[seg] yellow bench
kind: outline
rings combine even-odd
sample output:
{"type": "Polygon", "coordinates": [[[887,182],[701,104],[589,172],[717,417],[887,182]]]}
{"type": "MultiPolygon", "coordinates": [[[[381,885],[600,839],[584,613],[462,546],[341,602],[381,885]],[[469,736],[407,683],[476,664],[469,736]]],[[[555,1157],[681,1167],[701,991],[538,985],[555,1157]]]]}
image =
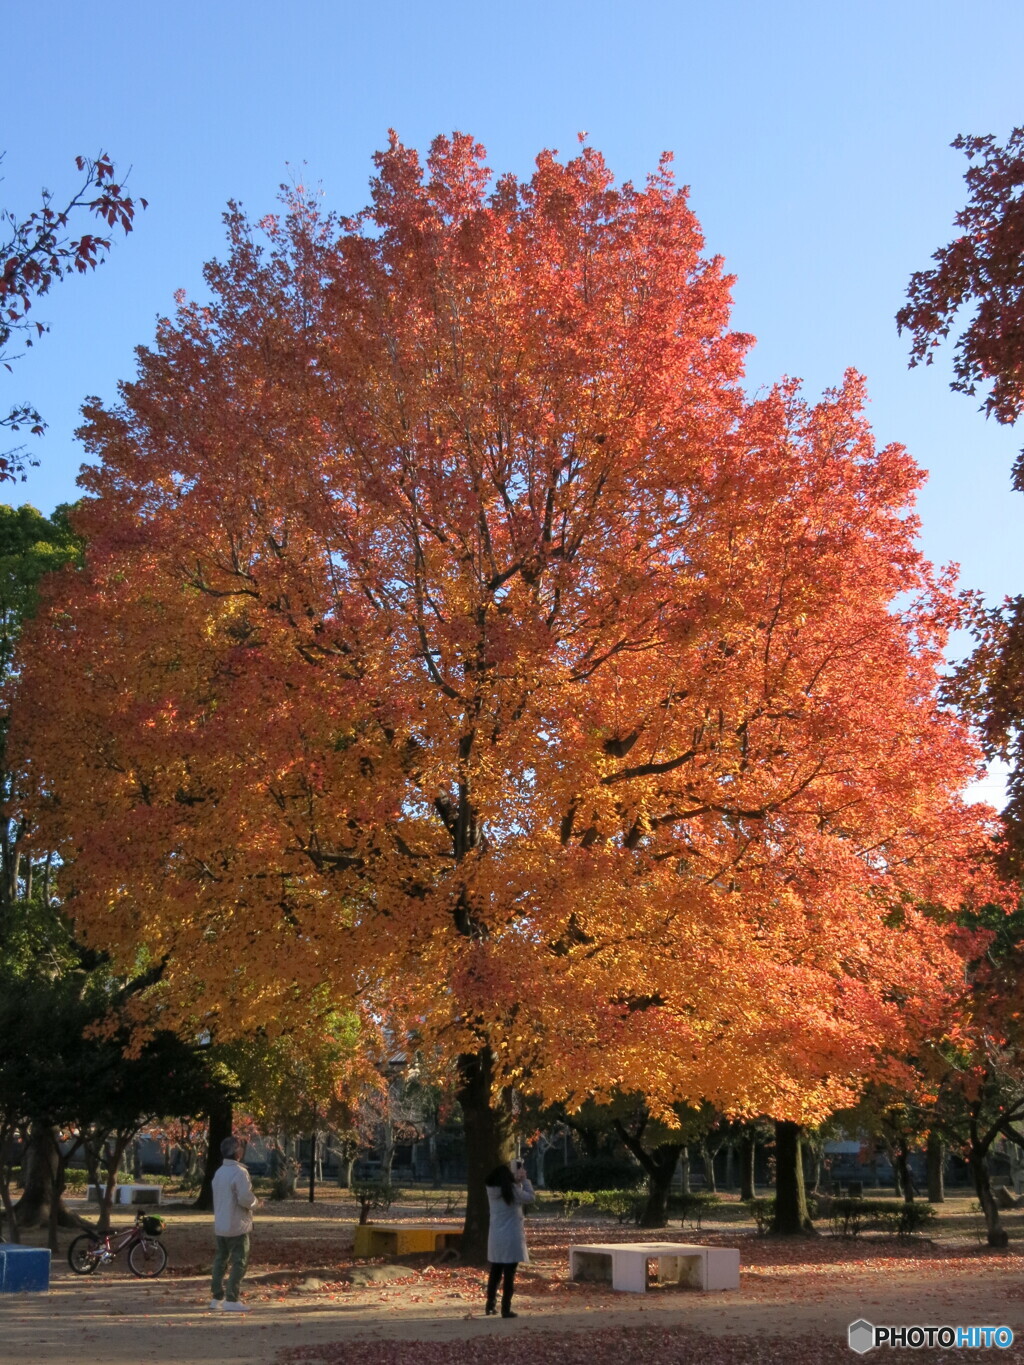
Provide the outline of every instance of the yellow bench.
{"type": "Polygon", "coordinates": [[[423,1253],[436,1253],[451,1247],[458,1248],[462,1233],[462,1226],[429,1224],[420,1225],[380,1224],[368,1223],[356,1226],[353,1253],[355,1257],[397,1256],[423,1253]]]}

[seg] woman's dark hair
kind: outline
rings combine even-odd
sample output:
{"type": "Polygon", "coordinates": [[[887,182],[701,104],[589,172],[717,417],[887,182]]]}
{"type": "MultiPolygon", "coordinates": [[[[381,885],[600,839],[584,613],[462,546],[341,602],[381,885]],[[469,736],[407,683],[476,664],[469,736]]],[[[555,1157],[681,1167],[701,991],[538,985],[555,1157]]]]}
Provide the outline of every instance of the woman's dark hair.
{"type": "Polygon", "coordinates": [[[514,1181],[508,1166],[503,1164],[494,1169],[485,1180],[485,1185],[494,1188],[500,1187],[503,1200],[509,1205],[514,1204],[514,1181]]]}

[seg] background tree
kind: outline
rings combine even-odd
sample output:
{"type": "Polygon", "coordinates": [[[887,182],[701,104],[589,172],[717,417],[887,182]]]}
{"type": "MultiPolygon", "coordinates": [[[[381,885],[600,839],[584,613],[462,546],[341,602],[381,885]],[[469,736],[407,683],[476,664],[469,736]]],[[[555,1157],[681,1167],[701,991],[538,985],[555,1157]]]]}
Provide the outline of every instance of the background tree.
{"type": "MultiPolygon", "coordinates": [[[[897,324],[911,336],[911,364],[928,363],[967,309],[975,309],[955,343],[953,389],[972,395],[983,385],[989,386],[982,409],[1001,423],[1013,424],[1024,409],[1024,127],[1017,127],[1003,145],[992,136],[958,136],[952,145],[966,153],[968,201],[954,220],[961,233],[934,254],[935,267],[912,275],[906,303],[897,314],[897,324]]],[[[1024,598],[1014,597],[992,611],[978,613],[979,647],[959,672],[957,695],[982,727],[991,756],[1001,758],[1010,765],[1007,862],[1014,876],[1020,876],[1024,863],[1024,598]]],[[[1024,491],[1024,452],[1013,467],[1013,487],[1024,491]]]]}
{"type": "Polygon", "coordinates": [[[201,1117],[164,1115],[147,1126],[143,1134],[160,1142],[164,1151],[164,1172],[168,1175],[178,1172],[183,1188],[197,1188],[201,1180],[201,1158],[206,1146],[207,1126],[201,1117]]]}
{"type": "Polygon", "coordinates": [[[302,199],[260,239],[233,208],[227,260],[208,267],[209,303],[182,303],[112,410],[91,404],[83,435],[101,464],[83,475],[88,495],[75,523],[89,543],[85,572],[61,575],[27,652],[17,700],[20,750],[42,828],[65,860],[83,933],[123,962],[146,948],[163,966],[153,999],[194,1028],[245,1030],[298,1017],[311,990],[326,984],[340,1009],[360,1008],[364,1031],[396,1016],[457,1066],[468,1151],[467,1254],[484,1254],[486,1171],[513,1152],[512,1091],[525,1083],[549,1100],[641,1090],[656,1120],[682,1101],[815,1123],[854,1093],[882,1050],[939,1009],[962,967],[945,920],[975,884],[986,816],[958,799],[978,762],[968,733],[935,697],[955,597],[919,556],[909,507],[921,474],[899,447],[874,447],[857,376],[811,405],[790,384],[748,403],[738,383],[747,339],[728,331],[729,284],[664,164],[644,187],[618,186],[590,148],[565,164],[544,153],[531,180],[489,179],[481,149],[461,135],[436,141],[425,166],[396,140],[378,158],[372,206],[356,220],[322,218],[302,199]]]}
{"type": "Polygon", "coordinates": [[[857,1107],[838,1116],[838,1121],[845,1131],[867,1134],[872,1142],[880,1141],[885,1149],[894,1172],[894,1193],[912,1203],[916,1193],[922,1193],[915,1186],[909,1160],[911,1152],[924,1149],[936,1122],[934,1080],[925,1076],[919,1060],[913,1062],[907,1064],[904,1084],[877,1082],[869,1084],[857,1107]]]}
{"type": "Polygon", "coordinates": [[[35,849],[26,857],[25,844],[28,826],[18,802],[5,754],[9,719],[5,698],[15,675],[17,646],[23,623],[35,610],[39,584],[44,575],[78,559],[82,544],[68,524],[68,508],[60,507],[48,518],[29,505],[16,508],[0,504],[0,699],[0,864],[0,962],[9,971],[35,966],[48,957],[51,974],[69,961],[70,941],[66,930],[55,921],[52,854],[35,849]]]}
{"type": "MultiPolygon", "coordinates": [[[[70,1154],[84,1152],[92,1167],[107,1164],[107,1190],[100,1206],[100,1226],[107,1225],[116,1170],[123,1151],[146,1121],[161,1112],[161,1105],[177,1104],[184,1115],[203,1105],[209,1086],[197,1052],[171,1035],[159,1032],[131,1050],[129,1034],[116,1017],[140,983],[115,977],[105,957],[77,940],[59,892],[59,861],[35,844],[6,761],[7,707],[0,714],[0,779],[4,804],[0,823],[0,990],[5,1014],[0,1033],[1,1138],[0,1177],[9,1232],[16,1236],[18,1226],[48,1225],[54,1247],[57,1222],[78,1223],[61,1205],[64,1167],[70,1154]],[[24,1190],[15,1207],[9,1192],[13,1134],[20,1140],[24,1190]]],[[[81,543],[70,527],[65,506],[46,518],[31,506],[0,506],[0,692],[4,697],[18,671],[18,645],[23,624],[35,610],[40,581],[49,573],[80,561],[81,543]]]]}
{"type": "MultiPolygon", "coordinates": [[[[404,1104],[407,1121],[418,1140],[426,1145],[431,1181],[435,1188],[440,1188],[443,1182],[443,1149],[446,1142],[461,1141],[460,1116],[454,1095],[455,1075],[451,1062],[446,1062],[432,1051],[420,1050],[414,1055],[412,1065],[405,1078],[404,1104]]],[[[519,1095],[521,1110],[526,1097],[519,1095]]]]}
{"type": "Polygon", "coordinates": [[[309,1200],[314,1200],[318,1139],[328,1129],[348,1127],[350,1095],[373,1072],[368,1060],[360,1055],[358,1020],[354,1014],[343,1015],[331,1008],[323,987],[311,1001],[310,1016],[304,1027],[271,1038],[265,1031],[227,1045],[225,1055],[234,1074],[238,1093],[258,1131],[272,1135],[283,1162],[288,1160],[290,1141],[308,1135],[311,1144],[309,1200]]]}
{"type": "MultiPolygon", "coordinates": [[[[46,294],[54,283],[71,274],[88,272],[102,262],[111,245],[110,237],[87,233],[73,239],[68,229],[72,217],[91,213],[107,228],[121,227],[126,234],[131,231],[137,204],[117,181],[114,164],[104,152],[93,159],[77,156],[75,165],[83,180],[61,207],[49,190],[42,190],[40,206],[23,220],[10,209],[0,210],[0,363],[10,372],[14,346],[19,342],[27,348],[48,329],[44,323],[27,317],[35,300],[46,294]]],[[[30,403],[21,402],[0,418],[0,428],[16,433],[27,426],[34,435],[46,429],[43,419],[30,403]]],[[[0,481],[14,478],[24,464],[22,447],[0,455],[0,481]]],[[[145,209],[146,201],[141,198],[137,203],[145,209]]]]}
{"type": "Polygon", "coordinates": [[[647,1178],[647,1197],[640,1216],[640,1226],[648,1228],[664,1227],[667,1223],[667,1202],[672,1180],[679,1165],[690,1144],[705,1137],[714,1120],[713,1112],[683,1105],[676,1105],[671,1126],[662,1121],[653,1120],[649,1109],[642,1097],[633,1097],[623,1102],[623,1112],[614,1114],[613,1126],[621,1141],[643,1169],[647,1178]]]}
{"type": "Polygon", "coordinates": [[[27,1172],[23,1197],[15,1204],[10,1193],[10,1161],[6,1150],[0,1166],[0,1186],[8,1231],[14,1235],[19,1227],[48,1226],[51,1250],[56,1251],[58,1222],[82,1225],[81,1219],[63,1216],[60,1203],[68,1159],[88,1149],[94,1165],[105,1169],[106,1190],[100,1201],[99,1227],[108,1227],[117,1169],[125,1149],[147,1122],[167,1107],[183,1114],[203,1109],[209,1079],[202,1054],[167,1032],[158,1032],[134,1049],[130,1028],[112,1028],[110,984],[98,971],[89,977],[69,972],[53,980],[26,976],[0,979],[0,1037],[0,1132],[9,1139],[15,1132],[22,1140],[23,1162],[43,1168],[44,1174],[35,1179],[27,1172]]]}
{"type": "MultiPolygon", "coordinates": [[[[69,1030],[73,1040],[79,1025],[81,992],[98,959],[77,942],[56,893],[56,870],[52,852],[28,848],[29,826],[6,757],[9,716],[6,696],[17,671],[16,654],[23,624],[36,608],[38,585],[45,574],[77,560],[81,544],[68,525],[65,507],[46,518],[33,507],[0,506],[0,851],[0,989],[5,997],[5,1009],[15,1011],[0,1034],[0,1066],[3,1070],[5,1143],[0,1177],[7,1206],[14,1134],[18,1134],[24,1190],[18,1204],[18,1219],[24,1224],[49,1223],[52,1213],[66,1221],[74,1221],[59,1202],[59,1172],[63,1155],[56,1128],[48,1126],[37,1103],[43,1090],[51,1095],[47,1110],[58,1124],[65,1101],[46,1086],[60,1069],[50,1063],[48,1036],[72,1010],[69,1030]]],[[[8,1209],[8,1235],[18,1235],[8,1209]]]]}
{"type": "Polygon", "coordinates": [[[1007,801],[1003,814],[1006,836],[999,848],[1000,862],[1006,876],[1019,882],[1024,874],[1024,596],[1015,596],[993,609],[976,604],[971,628],[977,644],[969,657],[956,668],[948,686],[949,695],[956,700],[963,713],[973,719],[983,738],[988,756],[1008,764],[1007,801]]]}
{"type": "Polygon", "coordinates": [[[1001,907],[985,907],[963,919],[986,933],[987,947],[970,965],[965,990],[941,1037],[937,1038],[925,1073],[934,1089],[934,1127],[966,1161],[986,1221],[988,1245],[1003,1248],[1008,1243],[990,1178],[989,1155],[999,1138],[1024,1147],[1017,1127],[1024,1118],[1024,1040],[1021,984],[1024,979],[1024,951],[1021,944],[1024,914],[1020,909],[1007,916],[1001,907]]]}
{"type": "Polygon", "coordinates": [[[772,1138],[772,1128],[764,1119],[749,1119],[739,1125],[740,1201],[748,1201],[756,1198],[756,1161],[758,1148],[763,1146],[772,1138]]]}
{"type": "Polygon", "coordinates": [[[96,1035],[100,1017],[86,1033],[78,1092],[80,1096],[75,1128],[83,1144],[91,1147],[105,1178],[100,1203],[98,1227],[107,1230],[119,1166],[126,1150],[152,1121],[165,1112],[186,1117],[205,1112],[215,1081],[209,1069],[207,1052],[181,1040],[177,1035],[164,1031],[155,1033],[140,1047],[135,1047],[131,1032],[126,1029],[105,1037],[96,1035]]]}
{"type": "MultiPolygon", "coordinates": [[[[993,136],[958,136],[951,145],[965,152],[970,164],[965,174],[969,200],[954,220],[961,234],[934,254],[935,267],[912,274],[907,301],[897,314],[898,327],[911,333],[911,365],[933,362],[935,351],[947,338],[961,310],[974,306],[974,315],[959,334],[954,353],[953,389],[973,396],[981,385],[990,386],[982,409],[1001,423],[1014,423],[1024,408],[1024,139],[1024,127],[1018,127],[1001,146],[993,136]]],[[[1024,491],[1024,454],[1014,468],[1014,486],[1024,491]]]]}

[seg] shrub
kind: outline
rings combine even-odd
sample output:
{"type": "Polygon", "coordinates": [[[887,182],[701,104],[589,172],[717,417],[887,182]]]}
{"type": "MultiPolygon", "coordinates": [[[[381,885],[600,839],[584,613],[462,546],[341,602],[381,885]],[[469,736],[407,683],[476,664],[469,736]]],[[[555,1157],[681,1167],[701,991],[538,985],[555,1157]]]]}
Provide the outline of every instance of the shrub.
{"type": "Polygon", "coordinates": [[[381,1209],[385,1212],[390,1208],[395,1196],[394,1188],[389,1181],[376,1180],[353,1182],[350,1188],[353,1196],[359,1206],[359,1225],[367,1223],[369,1214],[372,1210],[381,1209]]]}
{"type": "Polygon", "coordinates": [[[774,1197],[765,1197],[745,1201],[745,1207],[749,1210],[755,1221],[758,1234],[765,1235],[768,1231],[774,1218],[775,1213],[776,1201],[774,1197]]]}
{"type": "Polygon", "coordinates": [[[832,1203],[829,1215],[833,1235],[856,1238],[863,1230],[870,1228],[883,1231],[902,1239],[916,1234],[936,1218],[937,1212],[932,1205],[925,1203],[907,1203],[901,1200],[835,1198],[832,1203]]]}
{"type": "Polygon", "coordinates": [[[254,1190],[260,1196],[275,1202],[295,1198],[297,1191],[297,1168],[282,1167],[274,1176],[255,1177],[252,1182],[254,1190]]]}
{"type": "Polygon", "coordinates": [[[574,1191],[570,1190],[563,1193],[562,1204],[562,1213],[565,1218],[569,1218],[581,1208],[594,1205],[596,1197],[596,1192],[590,1191],[574,1191]]]}
{"type": "Polygon", "coordinates": [[[643,1177],[643,1171],[633,1162],[613,1157],[598,1157],[585,1159],[559,1167],[547,1177],[547,1187],[558,1192],[596,1192],[610,1190],[635,1189],[643,1177]]]}
{"type": "Polygon", "coordinates": [[[254,1189],[259,1193],[265,1193],[267,1198],[273,1201],[280,1201],[296,1197],[298,1180],[300,1172],[298,1162],[272,1152],[271,1174],[255,1177],[253,1181],[254,1189]]]}
{"type": "Polygon", "coordinates": [[[599,1211],[616,1217],[620,1224],[629,1221],[639,1221],[644,1198],[631,1189],[611,1189],[596,1192],[593,1197],[594,1204],[599,1211]]]}
{"type": "Polygon", "coordinates": [[[455,1213],[464,1196],[460,1190],[448,1189],[424,1196],[420,1196],[423,1203],[425,1216],[437,1216],[439,1211],[446,1217],[452,1217],[455,1213]]]}
{"type": "Polygon", "coordinates": [[[689,1222],[699,1231],[703,1219],[713,1208],[721,1203],[720,1197],[715,1193],[703,1191],[686,1193],[670,1194],[667,1201],[666,1210],[670,1216],[679,1216],[681,1223],[689,1222]]]}

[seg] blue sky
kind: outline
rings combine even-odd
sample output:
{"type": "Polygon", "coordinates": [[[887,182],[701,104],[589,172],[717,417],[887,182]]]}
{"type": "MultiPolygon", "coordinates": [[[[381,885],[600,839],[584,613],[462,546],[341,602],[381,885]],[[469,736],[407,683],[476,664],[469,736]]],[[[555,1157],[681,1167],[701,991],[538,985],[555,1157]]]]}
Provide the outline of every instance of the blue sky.
{"type": "Polygon", "coordinates": [[[51,424],[32,449],[41,467],[6,497],[48,509],[73,497],[81,452],[72,438],[79,406],[88,393],[110,398],[178,287],[198,293],[202,262],[222,249],[221,210],[233,196],[256,215],[273,208],[277,185],[292,175],[321,184],[330,206],[351,211],[365,203],[371,155],[393,125],[406,143],[424,148],[435,133],[460,129],[484,142],[492,168],[526,174],[542,146],[572,152],[583,129],[620,178],[642,178],[668,148],[705,230],[709,251],[722,254],[736,277],[734,325],[759,337],[747,370],[754,389],[785,373],[803,378],[810,394],[836,383],[850,364],[867,374],[877,437],[904,442],[932,476],[920,502],[925,550],[936,562],[958,561],[964,582],[995,600],[1024,588],[1024,498],[1009,491],[1009,465],[1024,436],[986,422],[969,399],[948,392],[949,363],[910,372],[893,320],[909,278],[951,234],[952,217],[963,198],[963,157],[947,145],[958,132],[1006,134],[1024,119],[1019,55],[1024,48],[1024,6],[1017,0],[885,0],[722,0],[698,5],[685,0],[527,0],[514,6],[446,0],[378,5],[325,0],[204,0],[162,5],[106,0],[83,6],[58,0],[45,6],[4,6],[6,67],[0,203],[20,213],[30,211],[43,184],[58,194],[74,182],[74,154],[108,150],[151,206],[98,274],[65,283],[37,307],[53,330],[3,381],[1,401],[31,399],[51,424]]]}

